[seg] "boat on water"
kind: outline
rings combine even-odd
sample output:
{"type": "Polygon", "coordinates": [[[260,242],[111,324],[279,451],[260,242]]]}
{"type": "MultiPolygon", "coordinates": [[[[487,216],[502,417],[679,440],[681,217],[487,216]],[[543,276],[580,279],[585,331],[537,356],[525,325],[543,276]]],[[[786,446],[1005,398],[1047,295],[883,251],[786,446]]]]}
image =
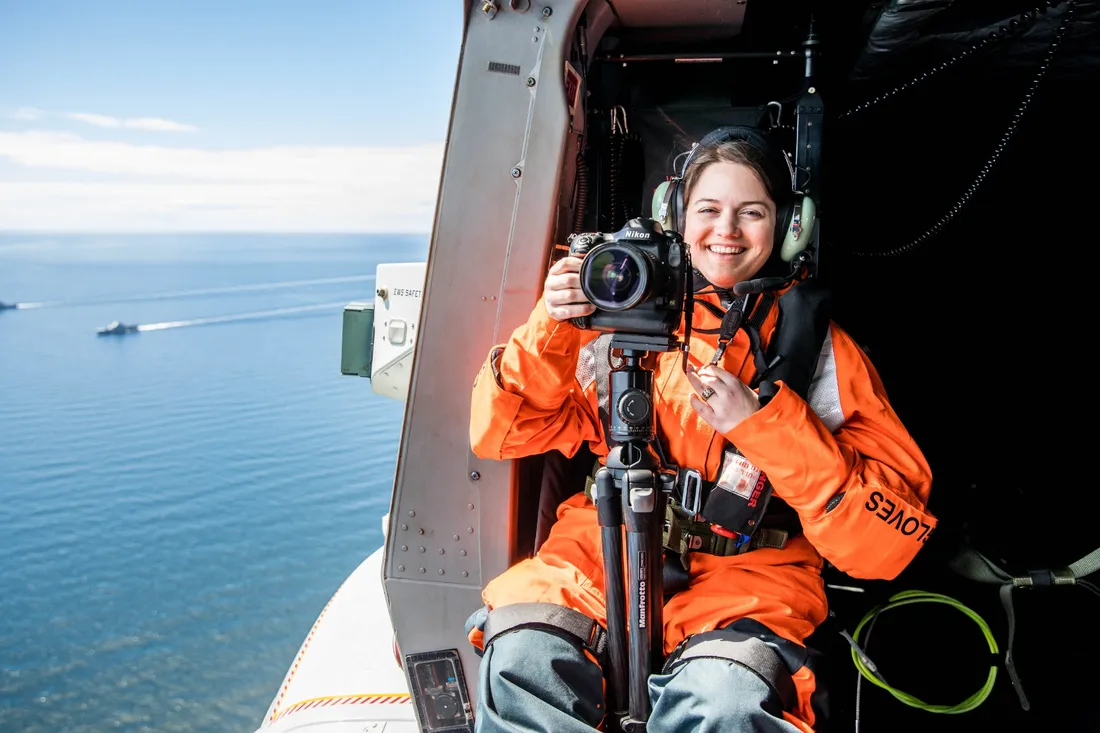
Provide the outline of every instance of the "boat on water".
{"type": "Polygon", "coordinates": [[[13,310],[18,308],[18,304],[12,303],[7,303],[0,301],[0,311],[7,310],[13,310]]]}
{"type": "Polygon", "coordinates": [[[97,335],[101,336],[116,335],[124,335],[138,332],[138,325],[134,324],[124,324],[118,321],[114,321],[104,327],[97,329],[97,335]]]}
{"type": "MultiPolygon", "coordinates": [[[[1069,183],[1088,164],[1034,153],[1087,128],[1061,105],[1073,90],[1094,89],[1100,64],[1097,3],[899,0],[834,3],[769,0],[549,0],[478,0],[465,3],[465,26],[428,262],[380,265],[373,298],[346,307],[341,373],[367,377],[374,392],[406,403],[393,490],[382,544],[345,580],[308,630],[256,731],[473,731],[479,658],[462,628],[489,580],[536,550],[548,531],[539,506],[548,502],[539,458],[513,463],[478,459],[469,448],[470,388],[490,346],[504,342],[540,296],[547,269],[572,233],[618,231],[627,219],[655,212],[653,196],[690,144],[724,123],[754,125],[785,135],[804,188],[816,200],[815,274],[835,290],[842,321],[860,333],[913,432],[932,457],[944,527],[913,569],[889,584],[861,582],[825,568],[838,626],[852,630],[876,598],[914,585],[956,588],[943,561],[961,491],[989,510],[990,485],[1006,477],[999,460],[966,443],[968,433],[1010,445],[1008,405],[955,402],[961,373],[978,381],[1002,360],[1001,344],[1018,326],[981,315],[1013,271],[1003,237],[995,254],[980,247],[991,216],[1025,215],[1028,196],[1044,196],[1038,183],[1021,193],[1026,158],[1041,166],[1039,178],[1059,180],[1057,211],[1087,210],[1086,185],[1069,183]],[[932,333],[970,360],[943,377],[913,347],[932,333]],[[958,334],[959,313],[974,313],[975,330],[958,334]]],[[[993,689],[996,701],[965,715],[936,717],[940,731],[969,729],[979,723],[1005,731],[1024,714],[1032,725],[1072,719],[1072,705],[1047,704],[1042,685],[1064,692],[1080,682],[1043,680],[1037,665],[1031,669],[1034,709],[1023,713],[1006,682],[993,689]]],[[[1096,538],[1062,532],[1037,556],[1008,535],[1002,513],[991,526],[978,513],[956,524],[1008,565],[1072,560],[1096,538]]],[[[936,682],[969,662],[955,659],[952,646],[973,629],[937,630],[920,650],[901,644],[892,659],[936,682]]],[[[832,653],[836,720],[850,719],[853,678],[846,642],[831,629],[817,640],[832,653]]],[[[862,708],[880,731],[927,727],[931,715],[866,692],[862,708]]],[[[988,599],[988,586],[962,585],[968,599],[988,599]]],[[[929,694],[961,699],[970,689],[965,681],[955,688],[929,694]]],[[[1053,436],[1032,438],[1054,453],[1053,436]]],[[[1073,224],[1043,219],[1044,228],[1073,224]]],[[[1003,320],[1015,318],[1017,298],[1003,320]]]]}

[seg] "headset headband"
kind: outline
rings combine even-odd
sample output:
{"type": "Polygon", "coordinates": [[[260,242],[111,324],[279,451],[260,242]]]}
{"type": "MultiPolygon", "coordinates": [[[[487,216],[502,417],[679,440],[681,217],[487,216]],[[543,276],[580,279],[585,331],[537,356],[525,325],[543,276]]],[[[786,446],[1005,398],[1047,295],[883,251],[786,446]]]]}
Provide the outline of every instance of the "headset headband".
{"type": "Polygon", "coordinates": [[[691,162],[699,150],[714,147],[724,142],[742,140],[761,151],[771,161],[782,160],[787,169],[790,178],[789,185],[782,193],[788,193],[797,192],[797,181],[796,172],[792,162],[785,152],[777,145],[772,142],[766,134],[753,127],[735,125],[717,128],[704,136],[702,140],[692,146],[678,175],[682,181],[691,162]]]}

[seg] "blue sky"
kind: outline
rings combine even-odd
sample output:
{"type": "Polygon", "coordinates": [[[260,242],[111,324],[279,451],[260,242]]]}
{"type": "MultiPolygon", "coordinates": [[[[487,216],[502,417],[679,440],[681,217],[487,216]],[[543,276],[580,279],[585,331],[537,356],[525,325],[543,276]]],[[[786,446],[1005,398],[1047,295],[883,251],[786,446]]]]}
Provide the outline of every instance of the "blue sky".
{"type": "Polygon", "coordinates": [[[462,0],[316,0],[154,2],[149,0],[0,0],[0,229],[59,230],[428,230],[434,204],[461,40],[462,0]],[[383,169],[391,171],[389,186],[367,183],[383,169]]]}

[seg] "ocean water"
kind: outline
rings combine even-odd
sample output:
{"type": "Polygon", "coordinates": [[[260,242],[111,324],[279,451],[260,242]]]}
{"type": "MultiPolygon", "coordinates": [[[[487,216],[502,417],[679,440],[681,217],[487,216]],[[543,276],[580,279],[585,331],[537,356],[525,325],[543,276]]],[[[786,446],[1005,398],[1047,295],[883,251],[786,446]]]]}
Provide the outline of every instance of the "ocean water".
{"type": "Polygon", "coordinates": [[[253,731],[260,722],[303,638],[331,595],[355,567],[382,542],[381,518],[389,507],[403,405],[373,394],[368,381],[339,374],[342,304],[371,297],[377,263],[425,260],[426,236],[306,235],[0,235],[0,239],[0,301],[37,305],[0,312],[0,731],[253,731]],[[95,330],[113,321],[167,326],[123,336],[98,337],[95,330]]]}

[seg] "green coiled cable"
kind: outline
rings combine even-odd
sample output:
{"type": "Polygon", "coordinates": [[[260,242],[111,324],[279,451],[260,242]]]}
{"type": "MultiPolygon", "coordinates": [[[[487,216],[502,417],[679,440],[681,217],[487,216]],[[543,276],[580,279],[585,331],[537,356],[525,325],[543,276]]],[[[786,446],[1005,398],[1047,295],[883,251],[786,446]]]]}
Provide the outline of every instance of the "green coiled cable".
{"type": "Polygon", "coordinates": [[[906,705],[934,713],[956,714],[971,711],[983,703],[991,693],[997,677],[997,665],[991,665],[985,684],[974,694],[956,705],[936,705],[927,703],[912,695],[891,687],[879,674],[876,667],[858,645],[859,636],[865,625],[884,611],[917,603],[929,602],[945,604],[957,609],[975,621],[981,629],[992,654],[998,655],[998,645],[988,625],[982,617],[964,604],[946,595],[916,590],[901,592],[891,596],[886,604],[873,609],[865,615],[849,639],[854,664],[864,678],[881,688],[906,705]]]}

